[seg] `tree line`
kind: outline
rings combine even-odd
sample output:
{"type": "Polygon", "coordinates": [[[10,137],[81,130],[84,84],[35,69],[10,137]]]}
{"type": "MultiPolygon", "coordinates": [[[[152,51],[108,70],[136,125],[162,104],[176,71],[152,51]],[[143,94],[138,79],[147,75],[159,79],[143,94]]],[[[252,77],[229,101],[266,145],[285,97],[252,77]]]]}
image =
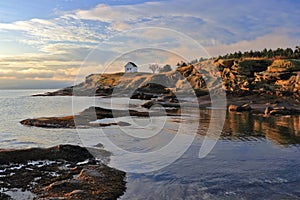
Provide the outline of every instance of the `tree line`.
{"type": "MultiPolygon", "coordinates": [[[[251,58],[256,58],[281,59],[300,59],[300,46],[296,46],[294,50],[291,48],[285,48],[287,49],[279,48],[275,49],[277,50],[268,49],[264,48],[263,50],[259,51],[254,51],[252,50],[243,52],[239,51],[238,52],[230,53],[227,54],[222,56],[221,55],[217,58],[220,59],[230,59],[251,58]]],[[[163,72],[167,72],[172,70],[172,67],[168,64],[167,64],[162,67],[161,68],[158,64],[154,63],[149,65],[149,69],[154,73],[157,72],[161,73],[163,72]]],[[[190,62],[186,62],[182,61],[177,63],[177,67],[187,66],[189,64],[195,64],[209,59],[209,58],[205,58],[201,57],[202,58],[191,60],[190,62]]],[[[210,58],[211,59],[216,59],[216,57],[212,57],[214,58],[210,58]]]]}
{"type": "Polygon", "coordinates": [[[294,50],[291,48],[282,49],[284,48],[278,48],[275,50],[270,49],[266,49],[266,48],[261,51],[254,51],[252,50],[244,52],[239,51],[237,52],[231,53],[221,56],[220,56],[217,58],[224,59],[244,58],[275,58],[294,59],[300,59],[300,47],[298,46],[296,46],[294,50]]]}

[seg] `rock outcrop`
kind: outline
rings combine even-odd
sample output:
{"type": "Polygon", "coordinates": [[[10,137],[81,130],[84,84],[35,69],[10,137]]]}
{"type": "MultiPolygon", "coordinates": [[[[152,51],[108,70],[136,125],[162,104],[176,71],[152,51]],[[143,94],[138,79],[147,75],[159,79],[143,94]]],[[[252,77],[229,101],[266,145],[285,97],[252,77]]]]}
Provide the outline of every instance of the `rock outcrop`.
{"type": "Polygon", "coordinates": [[[117,199],[126,191],[125,172],[120,171],[109,167],[95,160],[93,156],[84,148],[78,146],[68,145],[61,145],[47,149],[37,148],[22,150],[0,150],[1,163],[0,168],[0,199],[74,199],[83,200],[88,199],[92,200],[97,199],[117,199]]]}
{"type": "MultiPolygon", "coordinates": [[[[45,117],[30,119],[26,119],[19,122],[24,125],[31,126],[46,128],[76,128],[97,127],[101,127],[114,125],[123,126],[130,126],[130,124],[126,122],[120,121],[113,122],[107,123],[98,122],[95,120],[100,120],[106,118],[114,118],[130,116],[143,117],[148,117],[150,116],[150,112],[142,112],[134,110],[124,110],[110,109],[92,106],[86,109],[80,113],[76,115],[61,117],[45,117]]],[[[151,116],[160,116],[165,114],[158,111],[152,111],[151,116]]],[[[172,115],[170,114],[167,113],[167,115],[172,115]]]]}
{"type": "Polygon", "coordinates": [[[300,97],[300,60],[275,60],[265,71],[254,74],[256,75],[255,84],[257,85],[257,89],[263,92],[265,92],[279,96],[292,95],[297,96],[295,97],[300,97]]]}
{"type": "Polygon", "coordinates": [[[261,59],[239,60],[235,60],[231,59],[229,60],[218,60],[214,63],[218,67],[224,82],[224,89],[228,92],[233,94],[246,95],[255,93],[272,95],[279,96],[284,96],[286,95],[300,97],[300,60],[275,60],[261,59]]]}
{"type": "Polygon", "coordinates": [[[181,67],[174,71],[156,74],[144,73],[133,73],[97,74],[93,74],[86,77],[85,81],[77,85],[69,87],[53,92],[35,95],[36,96],[57,96],[61,95],[66,96],[70,95],[81,96],[99,96],[122,95],[128,95],[134,98],[150,100],[150,99],[172,94],[174,91],[178,94],[196,93],[199,96],[208,94],[205,86],[205,82],[198,70],[192,65],[181,67]]]}

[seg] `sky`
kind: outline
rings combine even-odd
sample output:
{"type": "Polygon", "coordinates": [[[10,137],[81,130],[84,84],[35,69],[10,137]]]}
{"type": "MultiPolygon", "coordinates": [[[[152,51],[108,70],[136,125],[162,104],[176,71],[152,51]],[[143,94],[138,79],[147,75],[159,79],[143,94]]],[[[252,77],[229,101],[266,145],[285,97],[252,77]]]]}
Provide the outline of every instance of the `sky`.
{"type": "Polygon", "coordinates": [[[199,0],[195,1],[179,0],[150,1],[144,0],[113,0],[109,1],[89,0],[84,1],[80,0],[31,0],[25,1],[12,0],[0,2],[0,89],[33,88],[58,88],[70,85],[87,75],[93,73],[113,72],[122,71],[125,62],[133,61],[146,71],[149,63],[169,64],[174,65],[181,60],[190,60],[195,58],[216,56],[236,51],[259,50],[266,48],[279,48],[294,47],[300,44],[300,1],[290,0],[250,0],[246,1],[234,0],[199,0]]]}

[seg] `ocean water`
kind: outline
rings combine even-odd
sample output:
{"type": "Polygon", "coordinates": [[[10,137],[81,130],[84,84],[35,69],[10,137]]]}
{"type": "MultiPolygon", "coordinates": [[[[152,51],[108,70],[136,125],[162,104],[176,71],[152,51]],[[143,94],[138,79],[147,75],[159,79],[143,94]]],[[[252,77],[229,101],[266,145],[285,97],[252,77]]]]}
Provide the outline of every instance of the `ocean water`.
{"type": "Polygon", "coordinates": [[[80,144],[80,141],[76,133],[76,130],[60,129],[45,129],[23,126],[19,122],[24,119],[37,117],[63,115],[68,115],[72,114],[72,99],[69,97],[57,97],[50,98],[38,97],[31,97],[32,94],[36,94],[45,91],[39,90],[0,90],[0,148],[18,148],[41,147],[49,147],[61,143],[69,143],[80,144]]]}
{"type": "MultiPolygon", "coordinates": [[[[247,113],[237,114],[227,113],[222,135],[217,141],[211,152],[204,158],[199,158],[199,151],[211,119],[211,110],[201,110],[200,115],[193,109],[188,110],[189,115],[182,117],[177,116],[144,118],[119,118],[115,121],[129,121],[131,126],[122,128],[115,126],[101,128],[77,129],[48,129],[23,126],[18,122],[26,118],[73,115],[92,105],[111,107],[111,98],[78,97],[74,100],[70,97],[34,97],[30,95],[45,92],[41,90],[0,90],[0,148],[14,148],[47,147],[64,143],[92,146],[100,143],[113,154],[109,165],[121,169],[127,169],[127,191],[121,199],[257,199],[300,199],[300,118],[291,116],[267,118],[251,115],[247,113]],[[169,145],[173,145],[172,152],[159,151],[169,145]],[[160,152],[159,156],[150,157],[146,152],[160,152]],[[177,138],[180,143],[169,143],[177,138]],[[182,123],[187,125],[180,129],[182,123]],[[178,154],[180,157],[171,157],[178,154]],[[193,134],[196,129],[196,135],[193,134]],[[184,148],[188,144],[188,148],[184,148]]],[[[129,100],[125,98],[113,99],[113,107],[121,109],[126,107],[129,100]]],[[[130,100],[131,108],[144,110],[138,106],[144,101],[130,100]]]]}

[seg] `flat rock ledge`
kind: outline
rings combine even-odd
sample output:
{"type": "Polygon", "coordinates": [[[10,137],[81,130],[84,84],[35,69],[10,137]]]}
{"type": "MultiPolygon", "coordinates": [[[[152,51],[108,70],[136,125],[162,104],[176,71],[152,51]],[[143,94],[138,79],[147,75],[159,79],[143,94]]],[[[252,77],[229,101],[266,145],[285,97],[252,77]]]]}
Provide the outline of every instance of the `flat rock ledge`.
{"type": "Polygon", "coordinates": [[[21,150],[0,150],[0,200],[23,199],[42,199],[46,200],[55,199],[76,199],[80,200],[109,199],[116,199],[123,195],[126,189],[125,172],[120,171],[107,166],[100,161],[94,159],[87,149],[78,146],[68,145],[61,145],[46,149],[36,148],[21,150]]]}
{"type": "MultiPolygon", "coordinates": [[[[27,119],[20,121],[21,124],[29,126],[33,126],[47,128],[81,128],[98,127],[102,127],[115,125],[120,126],[128,126],[132,125],[123,121],[118,121],[106,123],[97,122],[96,120],[99,120],[107,118],[114,118],[135,116],[136,117],[144,117],[146,118],[152,116],[159,116],[166,115],[162,112],[158,111],[148,112],[144,112],[133,110],[125,110],[109,109],[98,107],[93,106],[86,109],[80,113],[76,115],[72,116],[56,117],[43,117],[31,119],[27,119]]],[[[171,113],[167,113],[167,115],[175,115],[171,113]]]]}

